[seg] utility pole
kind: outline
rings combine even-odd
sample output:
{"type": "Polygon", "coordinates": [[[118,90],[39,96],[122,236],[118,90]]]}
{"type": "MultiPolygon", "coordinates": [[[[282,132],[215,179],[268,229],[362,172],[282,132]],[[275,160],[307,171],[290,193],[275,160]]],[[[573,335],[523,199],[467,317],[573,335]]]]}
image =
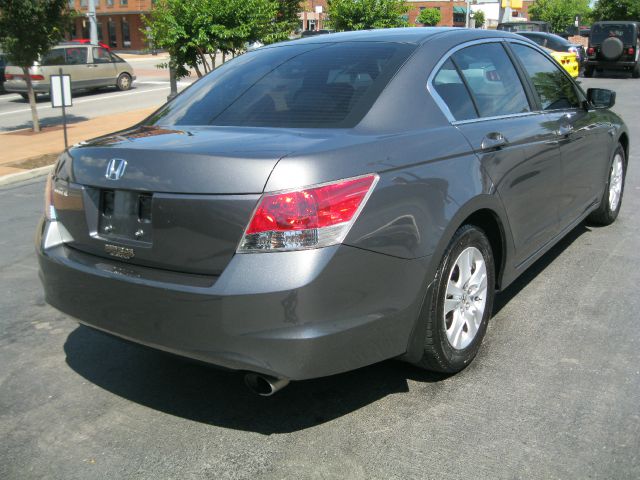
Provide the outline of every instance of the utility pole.
{"type": "Polygon", "coordinates": [[[466,28],[470,28],[470,10],[471,0],[466,0],[466,9],[465,22],[465,26],[466,28]]]}
{"type": "Polygon", "coordinates": [[[95,5],[95,0],[88,0],[88,13],[87,15],[89,20],[90,32],[90,41],[93,45],[98,43],[97,24],[95,5]]]}
{"type": "Polygon", "coordinates": [[[500,10],[499,8],[500,13],[499,16],[500,22],[508,22],[512,21],[512,13],[511,4],[510,0],[502,0],[500,6],[500,10]]]}

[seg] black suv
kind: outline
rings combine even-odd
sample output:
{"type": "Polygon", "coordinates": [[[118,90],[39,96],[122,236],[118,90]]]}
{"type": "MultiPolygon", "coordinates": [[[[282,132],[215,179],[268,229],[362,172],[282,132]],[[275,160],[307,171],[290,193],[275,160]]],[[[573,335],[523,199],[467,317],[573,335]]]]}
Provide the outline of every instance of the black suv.
{"type": "Polygon", "coordinates": [[[640,78],[639,50],[640,46],[640,22],[624,21],[605,21],[594,23],[591,28],[587,53],[588,58],[585,65],[584,76],[592,77],[594,69],[600,70],[605,69],[630,70],[634,78],[640,78]]]}

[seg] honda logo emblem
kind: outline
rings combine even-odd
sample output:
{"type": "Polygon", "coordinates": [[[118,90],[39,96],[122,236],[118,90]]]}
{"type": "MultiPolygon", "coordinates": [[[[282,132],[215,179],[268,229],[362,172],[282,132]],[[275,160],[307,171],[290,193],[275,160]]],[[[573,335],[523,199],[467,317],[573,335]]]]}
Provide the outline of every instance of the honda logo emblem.
{"type": "Polygon", "coordinates": [[[127,164],[126,160],[117,158],[115,158],[110,160],[107,166],[105,177],[109,180],[119,180],[123,175],[125,171],[127,164]]]}

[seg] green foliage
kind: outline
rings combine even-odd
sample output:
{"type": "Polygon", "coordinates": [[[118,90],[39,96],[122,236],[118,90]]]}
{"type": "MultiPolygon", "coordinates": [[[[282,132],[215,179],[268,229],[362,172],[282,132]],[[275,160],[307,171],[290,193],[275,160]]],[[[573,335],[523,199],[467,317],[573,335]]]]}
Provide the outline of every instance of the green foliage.
{"type": "Polygon", "coordinates": [[[0,46],[7,56],[8,60],[15,65],[23,67],[29,67],[53,46],[62,40],[65,31],[70,24],[70,16],[66,9],[67,2],[63,0],[0,0],[0,46]]]}
{"type": "Polygon", "coordinates": [[[66,29],[70,26],[72,17],[66,8],[67,0],[0,0],[0,48],[6,55],[9,62],[22,68],[27,85],[29,102],[31,107],[33,126],[35,132],[40,131],[33,87],[28,72],[29,67],[53,46],[61,40],[66,29]]]}
{"type": "Polygon", "coordinates": [[[548,22],[552,32],[561,33],[574,24],[575,16],[580,15],[584,17],[588,16],[590,12],[589,0],[538,0],[528,8],[529,14],[532,20],[540,20],[548,22]]]}
{"type": "Polygon", "coordinates": [[[475,27],[477,28],[481,28],[485,23],[485,15],[484,11],[480,10],[478,10],[474,12],[474,17],[473,19],[475,23],[475,27]]]}
{"type": "Polygon", "coordinates": [[[435,8],[426,8],[421,10],[419,14],[416,19],[416,23],[422,24],[428,26],[436,26],[440,22],[441,18],[441,13],[439,9],[435,8]]]}
{"type": "Polygon", "coordinates": [[[297,8],[290,0],[158,0],[150,16],[144,18],[144,24],[150,28],[150,36],[155,46],[169,51],[176,68],[177,78],[189,75],[188,67],[194,68],[199,76],[212,70],[215,66],[216,52],[221,51],[223,55],[240,53],[247,42],[260,41],[265,44],[286,39],[297,22],[297,8]]]}
{"type": "Polygon", "coordinates": [[[615,20],[621,20],[640,21],[640,0],[598,0],[591,14],[592,21],[615,20]]]}
{"type": "Polygon", "coordinates": [[[328,0],[328,7],[329,23],[332,28],[338,31],[360,30],[376,28],[382,28],[403,27],[407,26],[407,22],[403,15],[407,13],[410,8],[401,0],[328,0]]]}

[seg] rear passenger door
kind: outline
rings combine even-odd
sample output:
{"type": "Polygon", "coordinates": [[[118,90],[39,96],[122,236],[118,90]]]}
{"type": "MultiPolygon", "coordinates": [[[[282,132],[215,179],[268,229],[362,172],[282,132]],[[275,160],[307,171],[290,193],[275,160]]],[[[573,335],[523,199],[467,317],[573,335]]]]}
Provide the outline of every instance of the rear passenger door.
{"type": "Polygon", "coordinates": [[[90,87],[91,73],[91,68],[88,62],[88,48],[84,46],[78,45],[79,46],[67,47],[65,49],[65,62],[64,73],[71,75],[72,89],[78,89],[90,87]]]}
{"type": "Polygon", "coordinates": [[[494,41],[471,45],[454,52],[444,63],[433,79],[431,86],[449,111],[451,120],[469,141],[485,169],[493,181],[507,213],[516,249],[516,264],[524,262],[558,233],[558,197],[561,186],[562,167],[553,129],[549,124],[549,118],[543,113],[535,113],[531,101],[531,92],[525,89],[514,64],[501,41],[494,41]]]}

